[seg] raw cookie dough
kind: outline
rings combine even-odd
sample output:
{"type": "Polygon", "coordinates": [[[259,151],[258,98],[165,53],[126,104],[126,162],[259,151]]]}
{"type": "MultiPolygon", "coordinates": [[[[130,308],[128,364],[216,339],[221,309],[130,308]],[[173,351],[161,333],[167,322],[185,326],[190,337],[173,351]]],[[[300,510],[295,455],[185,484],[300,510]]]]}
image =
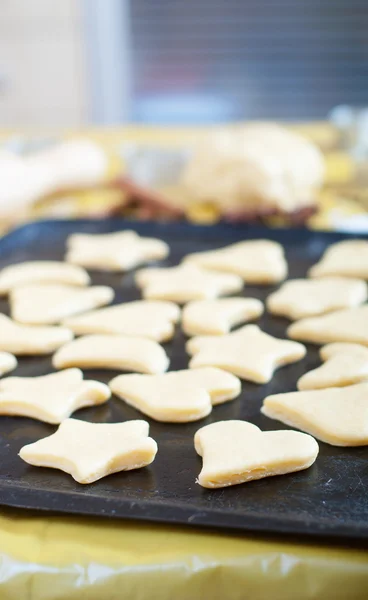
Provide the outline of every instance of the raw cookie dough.
{"type": "Polygon", "coordinates": [[[322,389],[332,387],[342,387],[355,384],[364,381],[368,381],[368,348],[366,347],[353,344],[330,344],[321,349],[320,356],[325,363],[321,366],[305,374],[298,380],[297,385],[298,390],[322,389]]]}
{"type": "Polygon", "coordinates": [[[96,307],[105,305],[111,302],[114,297],[114,290],[106,286],[95,286],[84,288],[79,288],[71,286],[55,284],[31,284],[19,287],[11,291],[10,296],[11,315],[14,320],[21,323],[33,325],[49,325],[58,323],[63,319],[71,315],[89,310],[96,307]]]}
{"type": "Polygon", "coordinates": [[[85,286],[89,285],[90,279],[88,273],[81,267],[62,262],[52,261],[30,261],[8,266],[1,270],[0,275],[0,295],[6,295],[13,289],[18,286],[33,283],[55,283],[68,285],[85,286]]]}
{"type": "Polygon", "coordinates": [[[198,483],[202,486],[208,488],[217,488],[230,486],[270,476],[279,475],[307,469],[315,462],[319,449],[318,444],[313,437],[294,431],[271,431],[263,432],[257,427],[249,422],[237,420],[222,421],[205,426],[196,432],[194,440],[196,452],[203,458],[203,466],[198,478],[198,483]]]}
{"type": "Polygon", "coordinates": [[[272,314],[284,316],[290,319],[295,320],[319,315],[336,310],[355,307],[367,301],[368,287],[365,281],[357,279],[349,279],[341,277],[327,277],[318,280],[298,279],[292,280],[285,283],[275,292],[268,297],[267,302],[267,308],[272,314]]]}
{"type": "Polygon", "coordinates": [[[229,333],[230,329],[235,326],[257,318],[263,313],[263,305],[261,301],[251,298],[223,298],[225,299],[194,301],[188,304],[183,308],[182,318],[182,326],[183,330],[188,336],[201,335],[220,335],[229,333]]]}
{"type": "Polygon", "coordinates": [[[322,361],[326,361],[331,358],[337,355],[342,354],[350,354],[359,355],[364,357],[368,357],[368,348],[359,344],[338,342],[336,343],[330,343],[322,347],[319,352],[322,361]]]}
{"type": "Polygon", "coordinates": [[[13,370],[17,367],[17,360],[14,355],[11,354],[7,352],[0,352],[0,376],[1,376],[13,370]]]}
{"type": "Polygon", "coordinates": [[[255,216],[270,213],[292,213],[315,205],[319,189],[323,182],[325,167],[324,157],[319,149],[305,137],[296,132],[274,123],[266,122],[247,122],[249,123],[215,127],[206,134],[202,133],[198,145],[196,144],[179,179],[181,192],[195,205],[207,203],[215,207],[220,214],[255,216]]]}
{"type": "Polygon", "coordinates": [[[19,455],[24,461],[31,465],[59,469],[68,473],[79,483],[84,484],[92,483],[108,475],[118,472],[141,468],[152,463],[157,452],[157,443],[149,435],[149,426],[147,422],[140,420],[117,423],[91,423],[73,419],[66,419],[59,427],[56,433],[21,448],[19,455]]]}
{"type": "Polygon", "coordinates": [[[331,245],[327,249],[319,262],[310,269],[309,274],[312,277],[322,277],[334,275],[338,275],[346,277],[354,277],[368,280],[368,241],[364,240],[347,240],[331,245]]]}
{"type": "Polygon", "coordinates": [[[112,392],[129,404],[155,420],[165,422],[186,422],[195,421],[208,415],[212,410],[212,406],[231,400],[238,396],[241,390],[240,379],[222,370],[210,367],[196,370],[185,370],[158,375],[121,375],[110,381],[109,385],[112,392]]]}
{"type": "Polygon", "coordinates": [[[337,446],[355,446],[368,445],[368,382],[358,384],[341,388],[331,388],[298,392],[285,393],[268,396],[264,401],[261,411],[264,415],[282,422],[287,425],[300,429],[329,444],[337,446]]]}
{"type": "Polygon", "coordinates": [[[364,305],[356,308],[336,311],[330,314],[324,315],[318,317],[302,319],[290,325],[287,331],[288,336],[293,339],[319,344],[326,344],[332,342],[350,342],[359,344],[368,345],[368,305],[364,305]]]}
{"type": "Polygon", "coordinates": [[[0,351],[4,351],[12,353],[17,356],[28,355],[40,355],[52,353],[61,346],[72,340],[73,334],[70,330],[62,327],[42,326],[27,326],[16,323],[8,317],[4,315],[0,315],[0,351]]]}
{"type": "Polygon", "coordinates": [[[284,279],[287,274],[287,265],[282,246],[278,243],[270,240],[262,239],[239,242],[220,249],[209,251],[190,254],[184,258],[184,264],[193,264],[203,268],[211,269],[224,272],[233,273],[241,277],[246,283],[259,284],[269,284],[276,283],[284,279]]]}
{"type": "Polygon", "coordinates": [[[67,241],[67,248],[66,261],[72,263],[83,266],[87,268],[111,271],[126,271],[134,268],[142,264],[163,259],[167,257],[169,253],[169,246],[164,242],[158,239],[141,237],[136,232],[129,230],[114,233],[104,234],[74,234],[70,236],[67,241]]]}
{"type": "Polygon", "coordinates": [[[278,339],[264,332],[257,325],[247,325],[231,333],[223,336],[203,336],[195,337],[188,341],[186,347],[188,353],[194,355],[189,364],[190,368],[209,366],[219,367],[232,373],[243,379],[259,383],[266,383],[270,381],[276,369],[281,366],[300,360],[306,355],[306,349],[302,344],[278,339]]]}
{"type": "Polygon", "coordinates": [[[156,301],[147,301],[143,300],[121,304],[87,313],[67,319],[62,323],[77,335],[92,334],[120,334],[134,336],[146,337],[159,342],[168,340],[173,337],[175,329],[174,325],[180,319],[180,308],[172,302],[156,301]]]}
{"type": "Polygon", "coordinates": [[[83,336],[65,345],[57,351],[53,357],[53,364],[56,369],[63,369],[69,367],[115,369],[152,374],[159,374],[165,372],[169,365],[169,360],[164,350],[157,342],[141,337],[133,337],[118,335],[96,335],[83,336]]]}
{"type": "Polygon", "coordinates": [[[144,298],[148,299],[167,300],[179,303],[185,303],[192,300],[205,299],[212,299],[218,296],[230,294],[239,292],[243,287],[243,282],[241,278],[236,275],[223,273],[216,273],[204,270],[193,265],[180,265],[180,266],[168,268],[148,268],[138,271],[135,278],[136,283],[142,290],[144,298]]]}
{"type": "Polygon", "coordinates": [[[108,386],[97,381],[83,381],[83,373],[78,369],[70,369],[57,373],[36,377],[8,377],[0,382],[0,415],[13,415],[29,417],[53,424],[59,424],[77,410],[84,407],[101,404],[107,401],[111,395],[108,386]]]}

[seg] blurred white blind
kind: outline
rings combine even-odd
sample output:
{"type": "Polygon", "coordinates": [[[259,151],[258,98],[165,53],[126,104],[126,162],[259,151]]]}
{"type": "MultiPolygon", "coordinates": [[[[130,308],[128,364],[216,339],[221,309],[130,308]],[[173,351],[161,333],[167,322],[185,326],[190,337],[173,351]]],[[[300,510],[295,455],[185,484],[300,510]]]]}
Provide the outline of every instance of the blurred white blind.
{"type": "Polygon", "coordinates": [[[259,118],[291,119],[322,118],[336,104],[368,105],[368,0],[131,0],[130,6],[132,56],[132,117],[134,121],[179,122],[214,122],[226,119],[259,118]]]}

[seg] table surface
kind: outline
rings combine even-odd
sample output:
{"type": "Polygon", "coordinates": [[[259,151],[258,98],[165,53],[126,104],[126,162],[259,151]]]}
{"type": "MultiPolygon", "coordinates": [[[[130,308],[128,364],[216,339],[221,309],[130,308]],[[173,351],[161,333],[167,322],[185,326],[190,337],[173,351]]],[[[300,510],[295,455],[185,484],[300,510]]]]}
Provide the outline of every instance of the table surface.
{"type": "Polygon", "coordinates": [[[18,600],[25,598],[36,600],[103,600],[123,599],[176,600],[208,600],[252,600],[270,598],[274,600],[349,599],[367,600],[368,570],[367,552],[361,549],[343,548],[318,544],[299,544],[295,541],[275,540],[215,532],[211,530],[203,530],[97,519],[50,516],[7,510],[0,514],[1,555],[0,578],[0,595],[3,600],[18,600]]]}
{"type": "MultiPolygon", "coordinates": [[[[0,512],[0,600],[19,600],[23,598],[42,600],[90,600],[141,599],[160,600],[237,599],[309,600],[323,598],[366,600],[368,587],[368,556],[365,549],[316,543],[300,544],[298,540],[274,539],[222,533],[214,531],[98,519],[51,516],[7,509],[0,512]]],[[[167,143],[177,140],[179,130],[131,129],[127,130],[127,138],[145,142],[161,140],[167,143]]],[[[123,131],[94,130],[89,132],[93,138],[99,141],[120,139],[123,131]]],[[[197,133],[188,130],[184,135],[191,137],[197,133]]]]}

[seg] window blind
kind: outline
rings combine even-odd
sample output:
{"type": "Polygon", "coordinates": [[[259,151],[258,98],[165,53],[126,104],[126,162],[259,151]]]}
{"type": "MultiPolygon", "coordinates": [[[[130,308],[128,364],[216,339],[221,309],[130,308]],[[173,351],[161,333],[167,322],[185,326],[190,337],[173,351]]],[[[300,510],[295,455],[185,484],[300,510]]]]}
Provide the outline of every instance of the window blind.
{"type": "Polygon", "coordinates": [[[266,118],[289,120],[323,118],[333,106],[339,104],[368,105],[368,0],[131,0],[130,7],[133,72],[133,117],[134,121],[173,122],[213,122],[231,119],[266,118]]]}

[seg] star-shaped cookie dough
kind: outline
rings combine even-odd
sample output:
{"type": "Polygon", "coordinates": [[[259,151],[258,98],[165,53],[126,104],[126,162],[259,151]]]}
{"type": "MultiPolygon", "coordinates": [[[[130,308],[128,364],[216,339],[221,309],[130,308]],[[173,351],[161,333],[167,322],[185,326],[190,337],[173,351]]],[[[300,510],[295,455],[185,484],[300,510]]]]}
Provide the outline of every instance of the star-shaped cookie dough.
{"type": "Polygon", "coordinates": [[[328,247],[320,261],[310,269],[309,274],[312,277],[322,277],[334,275],[338,275],[346,277],[354,277],[368,280],[368,240],[344,240],[328,247]]]}
{"type": "Polygon", "coordinates": [[[279,289],[268,297],[267,302],[267,309],[273,314],[284,316],[293,320],[320,315],[326,313],[336,310],[355,307],[363,303],[367,300],[368,292],[368,286],[366,282],[360,279],[349,279],[341,277],[328,277],[314,280],[302,279],[297,279],[288,281],[282,285],[279,289]]]}
{"type": "Polygon", "coordinates": [[[169,360],[163,348],[156,342],[146,338],[117,335],[96,335],[83,336],[65,345],[56,352],[53,357],[53,364],[55,368],[62,369],[70,367],[111,369],[115,369],[152,374],[157,374],[165,372],[169,365],[169,360]]]}
{"type": "Polygon", "coordinates": [[[13,370],[17,367],[17,360],[14,355],[11,354],[7,352],[0,352],[0,376],[2,376],[7,373],[13,370]]]}
{"type": "Polygon", "coordinates": [[[276,369],[284,365],[298,361],[306,355],[306,349],[302,344],[278,339],[264,332],[257,325],[247,325],[231,333],[223,336],[203,336],[195,337],[188,341],[186,348],[189,354],[194,355],[189,364],[190,368],[210,366],[221,368],[234,374],[243,379],[259,383],[266,383],[270,381],[276,369]]]}
{"type": "Polygon", "coordinates": [[[261,301],[253,298],[221,298],[223,299],[196,301],[191,302],[183,308],[182,321],[182,326],[183,330],[188,336],[201,335],[222,335],[228,333],[232,327],[257,318],[263,313],[263,305],[261,301]]]}
{"type": "Polygon", "coordinates": [[[55,433],[34,443],[24,446],[19,453],[20,457],[27,463],[35,466],[55,468],[70,474],[78,483],[85,484],[92,483],[110,474],[141,468],[152,463],[157,452],[157,444],[152,438],[148,437],[149,429],[148,423],[142,420],[130,421],[122,423],[90,423],[73,419],[65,419],[55,433]]]}
{"type": "Polygon", "coordinates": [[[302,391],[316,389],[322,389],[332,387],[342,387],[359,383],[364,381],[368,381],[368,347],[361,346],[357,344],[337,344],[330,344],[321,349],[320,355],[325,364],[317,368],[304,374],[297,382],[297,388],[302,391]]]}
{"type": "Polygon", "coordinates": [[[62,327],[42,326],[29,326],[16,323],[4,315],[0,315],[0,351],[9,352],[17,356],[28,355],[42,355],[52,353],[61,346],[72,340],[73,334],[70,330],[62,327]]]}
{"type": "Polygon", "coordinates": [[[104,234],[74,234],[69,237],[67,241],[67,248],[66,261],[75,264],[88,268],[110,271],[126,271],[146,263],[163,259],[167,257],[169,253],[169,248],[166,243],[158,239],[141,237],[136,232],[129,230],[114,233],[104,234]]]}
{"type": "Polygon", "coordinates": [[[226,487],[270,476],[279,475],[307,469],[315,462],[319,451],[318,444],[314,438],[309,435],[294,431],[271,431],[263,432],[257,427],[249,422],[237,420],[229,420],[210,424],[197,431],[194,440],[196,452],[202,457],[203,461],[202,469],[198,477],[198,483],[205,488],[217,488],[226,487]]]}
{"type": "Polygon", "coordinates": [[[59,424],[77,410],[84,407],[101,404],[107,401],[110,396],[110,390],[105,384],[91,380],[83,381],[83,373],[78,369],[70,369],[57,373],[53,373],[45,376],[35,377],[8,377],[0,382],[0,415],[12,415],[29,417],[52,424],[59,424]]]}
{"type": "Polygon", "coordinates": [[[255,284],[269,284],[276,283],[284,279],[287,274],[287,265],[282,247],[279,243],[265,239],[260,239],[256,240],[249,240],[233,244],[224,248],[210,251],[194,253],[187,255],[184,259],[184,264],[193,264],[203,268],[224,272],[233,273],[241,277],[245,282],[255,284]]]}
{"type": "Polygon", "coordinates": [[[52,261],[30,261],[8,266],[1,270],[0,275],[0,295],[6,295],[14,288],[23,285],[33,283],[52,283],[81,286],[86,286],[91,282],[88,273],[81,267],[62,262],[52,261]]]}
{"type": "Polygon", "coordinates": [[[11,291],[10,296],[11,316],[18,322],[31,325],[49,325],[58,323],[63,319],[71,315],[86,311],[99,306],[103,306],[111,302],[114,297],[114,290],[106,286],[95,286],[84,288],[80,288],[73,286],[54,284],[31,284],[18,287],[11,291]]]}
{"type": "Polygon", "coordinates": [[[155,420],[165,422],[189,422],[198,420],[208,415],[212,410],[212,406],[221,403],[231,400],[240,394],[241,388],[240,379],[222,370],[210,367],[196,370],[185,370],[158,375],[121,375],[113,379],[109,384],[111,391],[129,404],[155,420]]]}
{"type": "Polygon", "coordinates": [[[183,304],[192,300],[203,299],[211,299],[220,296],[238,292],[242,289],[243,283],[242,279],[236,275],[223,273],[216,273],[204,270],[193,265],[182,265],[177,267],[165,268],[148,268],[138,271],[135,278],[136,283],[143,291],[143,295],[145,299],[167,300],[183,304]]]}
{"type": "Polygon", "coordinates": [[[337,446],[357,446],[368,445],[368,382],[344,387],[286,393],[269,396],[264,400],[261,412],[271,418],[282,422],[289,426],[298,428],[329,444],[337,446]]]}
{"type": "Polygon", "coordinates": [[[368,305],[364,305],[359,307],[350,309],[336,311],[332,313],[312,318],[307,318],[297,321],[290,325],[287,331],[288,336],[293,339],[319,344],[326,344],[332,342],[350,342],[359,344],[368,345],[368,305]]]}
{"type": "Polygon", "coordinates": [[[130,336],[146,337],[159,342],[168,340],[172,338],[175,330],[174,324],[178,322],[180,315],[180,308],[172,302],[156,301],[147,301],[143,300],[121,304],[87,313],[66,319],[62,324],[72,330],[76,335],[93,334],[120,334],[130,336]]]}

